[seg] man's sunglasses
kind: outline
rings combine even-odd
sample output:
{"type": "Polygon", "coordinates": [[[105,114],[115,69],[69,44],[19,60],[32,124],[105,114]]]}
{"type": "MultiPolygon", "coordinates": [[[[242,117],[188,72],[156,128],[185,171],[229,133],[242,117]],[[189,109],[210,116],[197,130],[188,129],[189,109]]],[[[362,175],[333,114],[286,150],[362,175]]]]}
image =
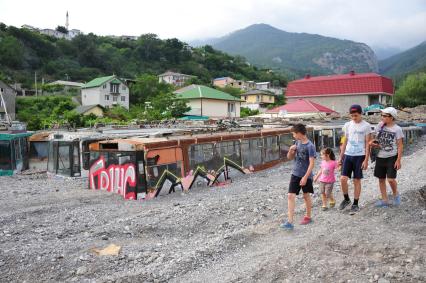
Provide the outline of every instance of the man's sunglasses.
{"type": "Polygon", "coordinates": [[[388,118],[393,117],[390,115],[386,115],[382,114],[381,116],[383,117],[387,117],[388,118]]]}

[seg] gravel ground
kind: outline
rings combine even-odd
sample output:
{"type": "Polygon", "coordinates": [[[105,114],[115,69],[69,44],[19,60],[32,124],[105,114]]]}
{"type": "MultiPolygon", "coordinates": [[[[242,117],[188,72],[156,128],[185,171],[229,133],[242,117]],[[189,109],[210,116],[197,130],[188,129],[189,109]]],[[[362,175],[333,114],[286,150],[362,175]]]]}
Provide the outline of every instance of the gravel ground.
{"type": "MultiPolygon", "coordinates": [[[[103,192],[87,190],[84,180],[49,179],[40,174],[0,178],[1,197],[0,202],[0,282],[52,282],[65,281],[88,282],[251,282],[255,281],[266,282],[426,282],[426,169],[426,142],[424,138],[407,153],[399,177],[402,205],[397,208],[380,209],[373,206],[379,192],[376,179],[372,175],[372,168],[367,171],[360,203],[361,211],[353,216],[335,209],[324,212],[320,211],[320,198],[315,196],[312,225],[303,226],[297,225],[292,233],[281,230],[278,225],[285,217],[287,206],[287,188],[292,164],[286,163],[269,170],[235,178],[233,183],[223,187],[197,188],[188,193],[176,193],[145,202],[123,200],[120,196],[103,192]],[[98,256],[91,249],[107,247],[110,243],[123,247],[117,256],[98,256]]],[[[303,199],[297,201],[297,220],[302,219],[303,199]]],[[[338,203],[342,199],[339,184],[335,193],[338,203]]]]}

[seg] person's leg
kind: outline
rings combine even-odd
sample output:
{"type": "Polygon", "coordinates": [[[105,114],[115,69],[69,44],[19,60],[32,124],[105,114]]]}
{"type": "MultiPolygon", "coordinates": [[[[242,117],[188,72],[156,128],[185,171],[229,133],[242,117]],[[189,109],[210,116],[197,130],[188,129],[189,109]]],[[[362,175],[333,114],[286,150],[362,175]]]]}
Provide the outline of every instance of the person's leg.
{"type": "Polygon", "coordinates": [[[319,188],[320,188],[322,204],[323,209],[325,207],[327,207],[327,203],[326,188],[326,184],[324,182],[320,182],[319,188]]]}
{"type": "MultiPolygon", "coordinates": [[[[341,175],[340,180],[342,191],[344,195],[348,195],[348,179],[350,179],[346,176],[342,176],[341,175]]],[[[346,200],[346,197],[345,198],[346,200]]]]}
{"type": "Polygon", "coordinates": [[[379,186],[382,199],[383,202],[387,203],[388,201],[388,199],[386,187],[386,179],[380,178],[379,181],[379,186]]]}
{"type": "Polygon", "coordinates": [[[333,194],[333,188],[334,184],[332,183],[328,184],[327,185],[326,193],[327,197],[328,201],[329,199],[330,206],[331,208],[334,207],[335,203],[335,200],[333,194]]]}
{"type": "Polygon", "coordinates": [[[327,197],[325,192],[323,192],[322,194],[321,192],[322,206],[323,207],[327,207],[327,197]]]}
{"type": "Polygon", "coordinates": [[[361,179],[353,179],[354,185],[354,204],[357,205],[358,205],[358,201],[360,197],[361,191],[361,179]]]}
{"type": "Polygon", "coordinates": [[[387,179],[389,184],[392,190],[394,198],[395,197],[399,194],[398,191],[397,187],[397,183],[396,179],[387,179]]]}
{"type": "Polygon", "coordinates": [[[294,219],[295,203],[296,194],[294,193],[288,193],[288,222],[293,223],[294,223],[294,219]]]}
{"type": "Polygon", "coordinates": [[[390,157],[388,160],[387,165],[387,169],[386,173],[388,182],[392,190],[393,194],[393,195],[395,198],[398,194],[396,176],[397,178],[397,171],[394,166],[397,159],[396,155],[395,157],[390,157]]]}
{"type": "Polygon", "coordinates": [[[361,179],[363,178],[362,165],[363,162],[365,158],[365,156],[357,156],[355,161],[354,164],[354,176],[353,180],[354,186],[354,200],[353,204],[354,206],[358,206],[358,202],[360,197],[361,191],[361,179]]]}
{"type": "Polygon", "coordinates": [[[304,201],[305,201],[306,211],[306,216],[309,218],[311,218],[312,205],[312,201],[311,198],[310,193],[303,193],[304,201]]]}

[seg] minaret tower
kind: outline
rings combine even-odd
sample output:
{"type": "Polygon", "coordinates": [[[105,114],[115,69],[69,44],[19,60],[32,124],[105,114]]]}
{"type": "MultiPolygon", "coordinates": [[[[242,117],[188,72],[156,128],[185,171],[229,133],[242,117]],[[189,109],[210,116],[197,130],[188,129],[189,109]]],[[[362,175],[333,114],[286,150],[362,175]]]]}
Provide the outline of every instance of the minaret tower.
{"type": "Polygon", "coordinates": [[[68,31],[69,29],[69,17],[68,12],[67,10],[66,17],[66,21],[65,26],[68,31]]]}

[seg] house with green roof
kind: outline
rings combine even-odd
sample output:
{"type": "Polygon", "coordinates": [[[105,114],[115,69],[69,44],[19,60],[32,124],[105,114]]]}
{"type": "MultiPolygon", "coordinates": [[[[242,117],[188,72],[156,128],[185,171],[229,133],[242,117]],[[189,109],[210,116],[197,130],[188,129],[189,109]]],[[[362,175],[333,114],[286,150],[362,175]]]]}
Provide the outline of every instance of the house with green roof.
{"type": "Polygon", "coordinates": [[[191,107],[191,110],[185,114],[196,116],[207,116],[213,118],[231,118],[240,117],[240,111],[241,103],[244,101],[227,93],[216,89],[201,85],[189,85],[189,86],[179,89],[174,92],[177,98],[188,100],[187,105],[191,107]]]}
{"type": "Polygon", "coordinates": [[[108,76],[96,78],[90,81],[82,86],[81,94],[82,98],[82,106],[86,106],[99,105],[103,107],[108,108],[117,105],[119,105],[129,109],[129,89],[125,82],[113,74],[112,76],[108,76]]]}

